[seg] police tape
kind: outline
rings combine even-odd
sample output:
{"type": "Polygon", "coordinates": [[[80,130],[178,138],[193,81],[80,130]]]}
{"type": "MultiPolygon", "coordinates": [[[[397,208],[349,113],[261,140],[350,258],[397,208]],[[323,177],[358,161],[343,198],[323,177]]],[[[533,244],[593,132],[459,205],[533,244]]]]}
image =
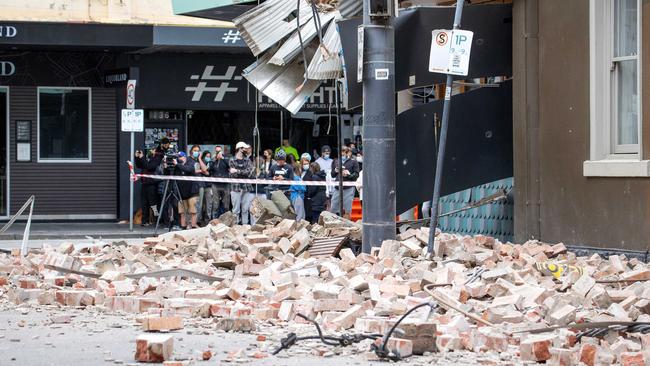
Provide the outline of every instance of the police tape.
{"type": "MultiPolygon", "coordinates": [[[[260,185],[293,185],[316,186],[337,187],[340,183],[336,181],[325,182],[321,181],[306,181],[258,179],[229,178],[211,177],[189,176],[165,175],[159,175],[135,173],[135,170],[132,162],[128,161],[130,173],[130,179],[134,182],[141,178],[146,178],[158,180],[166,180],[189,181],[200,182],[223,183],[245,184],[260,185]]],[[[347,181],[342,183],[344,187],[358,187],[356,182],[347,181]]]]}

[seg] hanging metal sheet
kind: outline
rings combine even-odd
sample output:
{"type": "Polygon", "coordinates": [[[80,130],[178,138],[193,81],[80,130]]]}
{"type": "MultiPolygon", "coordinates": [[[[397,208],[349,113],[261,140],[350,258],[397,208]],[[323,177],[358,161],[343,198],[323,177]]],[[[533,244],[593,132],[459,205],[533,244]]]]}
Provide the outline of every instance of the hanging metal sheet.
{"type": "MultiPolygon", "coordinates": [[[[263,52],[274,46],[284,38],[297,30],[297,23],[295,19],[297,10],[297,2],[293,0],[267,0],[267,1],[234,19],[233,22],[240,32],[242,36],[254,55],[257,56],[263,52]]],[[[312,9],[306,4],[300,7],[300,24],[306,24],[312,19],[312,9]]]]}

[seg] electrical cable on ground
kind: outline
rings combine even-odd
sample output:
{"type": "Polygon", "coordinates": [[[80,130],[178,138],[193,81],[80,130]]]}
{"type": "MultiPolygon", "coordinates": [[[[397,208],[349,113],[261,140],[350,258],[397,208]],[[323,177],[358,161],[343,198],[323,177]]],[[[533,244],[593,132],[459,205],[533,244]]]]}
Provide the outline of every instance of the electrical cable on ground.
{"type": "Polygon", "coordinates": [[[276,355],[283,350],[288,349],[299,341],[308,340],[319,340],[327,345],[334,346],[348,346],[352,344],[360,342],[367,339],[374,340],[383,336],[380,334],[346,334],[339,336],[329,336],[323,335],[322,331],[318,323],[302,314],[299,313],[296,315],[308,321],[316,327],[318,335],[314,336],[306,336],[298,337],[295,333],[291,332],[285,337],[281,339],[280,345],[271,355],[276,355]]]}
{"type": "Polygon", "coordinates": [[[433,302],[425,302],[413,307],[398,319],[388,332],[384,335],[382,339],[381,344],[378,345],[373,343],[371,347],[372,349],[378,357],[384,359],[388,359],[392,361],[398,361],[402,359],[402,356],[398,353],[389,352],[387,348],[387,343],[390,338],[397,328],[401,322],[417,309],[427,306],[431,307],[432,310],[438,305],[433,302]]]}

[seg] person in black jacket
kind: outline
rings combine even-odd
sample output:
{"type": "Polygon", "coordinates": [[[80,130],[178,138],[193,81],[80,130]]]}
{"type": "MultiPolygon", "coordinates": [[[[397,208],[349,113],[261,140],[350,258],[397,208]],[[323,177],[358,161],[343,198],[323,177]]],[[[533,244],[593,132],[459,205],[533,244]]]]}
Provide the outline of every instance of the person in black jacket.
{"type": "MultiPolygon", "coordinates": [[[[197,207],[199,192],[199,183],[192,181],[178,181],[178,186],[182,201],[178,203],[178,208],[180,216],[180,227],[189,229],[198,227],[197,220],[197,207]],[[187,224],[186,215],[189,212],[191,220],[191,224],[187,224]]],[[[191,157],[188,157],[184,152],[180,152],[176,167],[182,176],[195,176],[200,172],[199,163],[191,157]]],[[[189,151],[193,156],[195,152],[199,152],[200,148],[196,145],[189,151]]]]}
{"type": "MultiPolygon", "coordinates": [[[[351,158],[352,153],[350,148],[344,145],[341,150],[343,167],[339,173],[338,159],[335,159],[332,165],[331,177],[337,179],[340,172],[342,174],[344,182],[356,182],[359,174],[359,166],[357,160],[351,158]]],[[[337,183],[333,192],[331,203],[331,209],[333,213],[336,213],[348,219],[350,214],[355,193],[355,187],[344,187],[341,195],[340,191],[337,183]],[[339,202],[342,194],[344,214],[339,213],[339,202]]]]}
{"type": "MultiPolygon", "coordinates": [[[[268,179],[275,180],[289,181],[293,181],[294,174],[293,167],[287,163],[287,156],[284,150],[278,150],[275,155],[275,163],[270,167],[268,175],[268,179]]],[[[286,194],[289,190],[290,185],[279,185],[270,187],[271,191],[276,190],[282,190],[286,194]]]]}
{"type": "MultiPolygon", "coordinates": [[[[223,213],[230,210],[230,185],[227,183],[212,183],[213,205],[212,204],[213,213],[212,217],[214,218],[218,217],[223,213]],[[223,204],[223,208],[219,206],[223,204]]],[[[229,160],[225,158],[223,150],[221,146],[216,146],[215,149],[214,160],[209,170],[210,176],[220,178],[230,178],[229,168],[229,160]]]]}
{"type": "MultiPolygon", "coordinates": [[[[146,226],[150,225],[150,211],[151,209],[156,217],[158,214],[158,206],[160,202],[160,198],[158,192],[158,187],[159,181],[154,179],[146,178],[142,178],[141,206],[142,210],[142,226],[146,226]]],[[[170,141],[163,137],[160,141],[159,146],[148,152],[148,156],[145,157],[143,152],[139,150],[135,152],[135,167],[141,169],[144,174],[156,174],[156,170],[160,166],[167,151],[170,147],[170,141]]]]}
{"type": "MultiPolygon", "coordinates": [[[[325,210],[327,197],[326,196],[326,186],[308,186],[307,189],[306,200],[309,204],[311,212],[311,218],[310,222],[313,224],[318,222],[321,212],[325,210]]],[[[321,169],[319,164],[314,162],[309,165],[310,181],[326,182],[326,172],[321,169]]]]}

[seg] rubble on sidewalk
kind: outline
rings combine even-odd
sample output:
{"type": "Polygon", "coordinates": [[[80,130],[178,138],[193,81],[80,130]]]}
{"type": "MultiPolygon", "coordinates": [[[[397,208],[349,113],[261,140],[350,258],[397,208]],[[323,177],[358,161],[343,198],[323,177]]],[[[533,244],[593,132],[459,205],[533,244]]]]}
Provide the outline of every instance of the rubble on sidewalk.
{"type": "MultiPolygon", "coordinates": [[[[203,228],[166,233],[135,246],[120,242],[100,247],[75,248],[69,244],[35,250],[22,257],[0,253],[0,300],[18,305],[26,302],[35,306],[92,307],[108,312],[134,314],[144,333],[137,340],[135,360],[143,362],[164,362],[172,356],[173,336],[167,333],[187,328],[189,319],[202,319],[216,332],[253,332],[265,347],[249,355],[255,358],[267,357],[272,351],[267,335],[258,332],[269,327],[282,337],[297,326],[304,333],[315,333],[315,328],[298,313],[316,321],[327,334],[385,334],[399,318],[416,305],[430,303],[438,306],[418,308],[402,322],[386,346],[403,357],[438,352],[468,351],[500,354],[501,359],[528,361],[562,365],[618,363],[640,364],[650,359],[650,336],[642,333],[644,328],[610,330],[595,337],[576,338],[585,329],[573,329],[570,324],[597,322],[646,322],[650,320],[650,265],[619,255],[604,259],[599,256],[577,257],[562,244],[554,245],[533,241],[522,244],[503,243],[488,237],[438,234],[432,259],[428,259],[426,248],[429,228],[411,229],[399,235],[396,241],[386,241],[371,254],[355,254],[348,248],[336,248],[337,257],[310,257],[309,247],[320,238],[344,237],[352,241],[360,239],[361,226],[324,211],[317,225],[270,215],[265,224],[237,226],[226,216],[203,228]],[[187,270],[170,276],[152,274],[174,269],[187,270]],[[554,326],[558,328],[548,332],[529,332],[554,326]]],[[[369,350],[372,342],[359,343],[359,354],[369,350]]],[[[52,323],[70,323],[70,318],[52,318],[52,323]]],[[[316,354],[327,355],[328,349],[316,348],[316,354]]],[[[238,351],[233,358],[247,357],[238,351]]]]}

